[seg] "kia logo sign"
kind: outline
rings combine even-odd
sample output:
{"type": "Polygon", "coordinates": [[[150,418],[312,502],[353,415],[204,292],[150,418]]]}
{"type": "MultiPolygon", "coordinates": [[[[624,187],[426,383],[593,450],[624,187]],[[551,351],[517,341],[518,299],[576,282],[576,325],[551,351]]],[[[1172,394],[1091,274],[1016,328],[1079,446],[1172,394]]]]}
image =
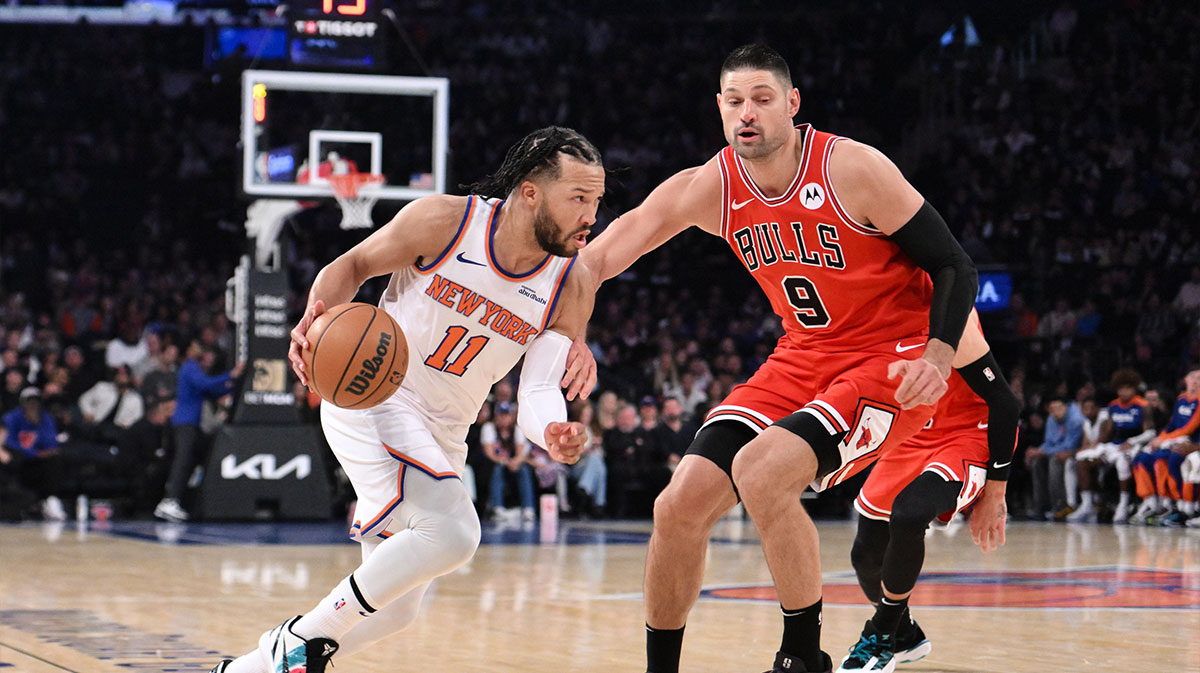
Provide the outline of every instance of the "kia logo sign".
{"type": "Polygon", "coordinates": [[[221,460],[221,475],[223,479],[232,480],[242,477],[254,480],[282,480],[290,474],[294,474],[297,480],[303,480],[312,473],[311,458],[307,455],[299,455],[278,467],[274,454],[257,454],[239,463],[236,456],[230,454],[221,460]]]}

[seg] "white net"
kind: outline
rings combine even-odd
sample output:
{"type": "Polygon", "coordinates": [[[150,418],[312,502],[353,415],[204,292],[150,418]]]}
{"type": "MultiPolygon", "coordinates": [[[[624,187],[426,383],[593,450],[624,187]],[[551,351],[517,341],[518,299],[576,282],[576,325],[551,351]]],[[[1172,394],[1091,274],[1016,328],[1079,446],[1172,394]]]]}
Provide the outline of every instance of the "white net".
{"type": "Polygon", "coordinates": [[[384,176],[370,173],[346,173],[327,176],[343,215],[340,225],[343,230],[373,227],[372,213],[374,205],[380,197],[379,189],[384,183],[384,176]]]}

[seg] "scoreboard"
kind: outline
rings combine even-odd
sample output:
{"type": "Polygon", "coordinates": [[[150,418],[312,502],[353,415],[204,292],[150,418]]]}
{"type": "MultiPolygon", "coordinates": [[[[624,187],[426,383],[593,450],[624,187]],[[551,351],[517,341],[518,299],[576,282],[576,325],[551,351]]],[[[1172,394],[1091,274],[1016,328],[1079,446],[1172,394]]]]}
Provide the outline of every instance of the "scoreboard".
{"type": "Polygon", "coordinates": [[[348,68],[372,69],[380,66],[384,51],[383,31],[380,19],[383,0],[293,0],[288,7],[289,60],[294,64],[311,67],[348,68]]]}

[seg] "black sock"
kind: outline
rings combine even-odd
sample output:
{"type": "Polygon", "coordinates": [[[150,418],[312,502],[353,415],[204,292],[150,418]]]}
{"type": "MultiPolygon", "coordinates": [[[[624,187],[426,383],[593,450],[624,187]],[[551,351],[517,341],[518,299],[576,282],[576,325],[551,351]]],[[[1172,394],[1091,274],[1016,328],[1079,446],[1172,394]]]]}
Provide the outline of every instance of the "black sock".
{"type": "Polygon", "coordinates": [[[677,629],[655,629],[646,624],[646,633],[647,673],[678,673],[684,627],[677,629]]]}
{"type": "Polygon", "coordinates": [[[882,634],[888,634],[895,636],[901,619],[905,614],[908,604],[908,598],[897,600],[890,599],[884,596],[877,605],[875,613],[871,620],[876,630],[882,634]]]}
{"type": "Polygon", "coordinates": [[[780,651],[802,660],[809,671],[820,671],[824,664],[820,648],[820,637],[822,618],[822,600],[818,600],[815,604],[799,610],[789,610],[781,605],[784,623],[784,628],[780,651]]]}

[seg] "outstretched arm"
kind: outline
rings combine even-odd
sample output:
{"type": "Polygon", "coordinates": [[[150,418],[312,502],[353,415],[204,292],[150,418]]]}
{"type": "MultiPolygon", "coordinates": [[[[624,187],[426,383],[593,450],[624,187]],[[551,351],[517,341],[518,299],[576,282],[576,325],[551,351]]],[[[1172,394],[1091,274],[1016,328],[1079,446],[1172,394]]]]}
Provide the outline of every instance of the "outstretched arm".
{"type": "Polygon", "coordinates": [[[715,158],[703,165],[679,172],[654,189],[642,204],[616,219],[580,252],[580,257],[590,271],[593,290],[603,282],[622,273],[643,255],[653,250],[690,226],[695,226],[715,235],[720,235],[721,181],[720,169],[715,158]]]}

